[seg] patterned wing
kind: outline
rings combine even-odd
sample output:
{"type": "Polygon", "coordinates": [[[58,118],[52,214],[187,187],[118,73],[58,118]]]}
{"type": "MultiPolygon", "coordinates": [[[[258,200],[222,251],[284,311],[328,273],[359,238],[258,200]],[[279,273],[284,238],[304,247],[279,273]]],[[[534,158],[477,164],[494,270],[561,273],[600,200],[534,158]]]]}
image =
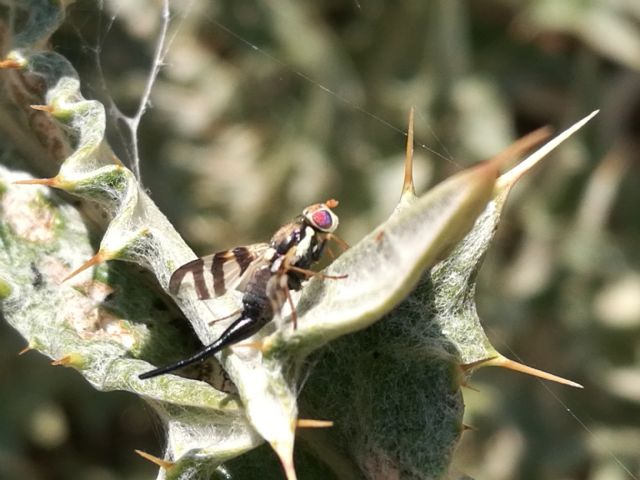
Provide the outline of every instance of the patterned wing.
{"type": "Polygon", "coordinates": [[[238,289],[243,285],[243,281],[249,277],[256,269],[268,262],[264,257],[269,247],[268,243],[260,243],[218,252],[207,256],[196,259],[183,265],[174,271],[170,279],[169,288],[170,293],[174,295],[178,293],[184,279],[188,274],[192,274],[195,288],[200,300],[223,295],[229,290],[238,289]]]}

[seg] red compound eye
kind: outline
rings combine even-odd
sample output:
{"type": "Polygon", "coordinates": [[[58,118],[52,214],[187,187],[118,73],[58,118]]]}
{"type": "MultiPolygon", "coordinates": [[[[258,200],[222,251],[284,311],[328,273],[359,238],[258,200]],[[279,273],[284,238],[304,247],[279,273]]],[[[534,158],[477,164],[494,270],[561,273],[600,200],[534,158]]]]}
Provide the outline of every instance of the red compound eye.
{"type": "Polygon", "coordinates": [[[333,222],[331,214],[325,210],[318,210],[312,214],[311,218],[313,222],[319,229],[326,230],[331,228],[333,222]]]}

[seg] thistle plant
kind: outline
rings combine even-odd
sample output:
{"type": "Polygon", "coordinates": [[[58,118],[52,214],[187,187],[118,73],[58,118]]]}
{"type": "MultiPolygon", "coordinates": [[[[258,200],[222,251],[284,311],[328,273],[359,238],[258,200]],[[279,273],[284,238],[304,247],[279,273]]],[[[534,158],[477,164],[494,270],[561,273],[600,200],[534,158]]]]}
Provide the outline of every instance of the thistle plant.
{"type": "Polygon", "coordinates": [[[29,16],[16,32],[12,23],[4,23],[2,73],[5,107],[13,110],[20,139],[34,143],[34,150],[50,162],[44,168],[29,166],[18,149],[5,151],[0,174],[1,213],[0,292],[3,317],[24,336],[30,348],[50,357],[54,364],[74,368],[98,390],[125,390],[140,396],[156,410],[166,429],[166,448],[161,458],[143,454],[160,465],[158,479],[249,478],[252,465],[241,456],[267,441],[279,456],[287,479],[295,479],[294,442],[302,426],[332,425],[331,429],[301,433],[317,455],[316,463],[296,459],[301,478],[324,478],[327,471],[337,478],[447,478],[452,456],[464,428],[462,390],[474,370],[485,366],[503,366],[575,386],[579,385],[506,359],[491,345],[480,324],[474,300],[476,274],[496,229],[510,188],[538,161],[588,121],[593,113],[539,149],[517,166],[500,175],[501,168],[548,135],[537,131],[495,158],[454,175],[419,197],[413,190],[410,139],[400,202],[391,216],[334,261],[325,271],[330,275],[349,275],[340,281],[310,280],[297,299],[298,328],[293,330],[286,316],[253,337],[253,344],[230,347],[216,357],[235,389],[229,392],[216,389],[205,372],[188,379],[174,374],[141,381],[137,375],[195,349],[186,322],[205,346],[215,340],[225,326],[214,322],[239,305],[235,295],[200,302],[192,288],[184,288],[173,299],[183,317],[177,322],[168,300],[168,281],[174,269],[196,257],[141,186],[136,175],[117,158],[105,140],[106,115],[102,103],[82,97],[78,75],[67,59],[43,47],[64,18],[64,9],[54,1],[29,0],[21,13],[29,16]],[[45,178],[34,178],[33,173],[54,170],[58,170],[45,178]]]}

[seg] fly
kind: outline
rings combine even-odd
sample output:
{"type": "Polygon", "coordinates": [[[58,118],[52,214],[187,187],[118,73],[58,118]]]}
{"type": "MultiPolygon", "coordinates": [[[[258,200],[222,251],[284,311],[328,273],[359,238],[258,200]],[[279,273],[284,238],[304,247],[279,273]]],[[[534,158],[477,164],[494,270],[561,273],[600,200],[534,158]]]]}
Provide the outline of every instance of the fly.
{"type": "Polygon", "coordinates": [[[173,295],[177,294],[186,275],[192,274],[196,293],[201,300],[220,296],[233,289],[243,292],[241,315],[215,341],[192,356],[169,365],[141,374],[139,379],[146,379],[174,371],[204,360],[225,348],[251,336],[272,320],[279,313],[286,302],[290,304],[292,321],[295,329],[297,319],[290,291],[301,289],[303,281],[314,274],[330,279],[339,279],[347,276],[328,276],[309,269],[320,259],[327,242],[332,238],[343,244],[345,243],[333,234],[340,221],[332,210],[339,204],[333,199],[326,202],[309,206],[292,222],[283,226],[274,234],[269,243],[260,243],[219,252],[189,262],[177,269],[170,278],[169,290],[173,295]]]}

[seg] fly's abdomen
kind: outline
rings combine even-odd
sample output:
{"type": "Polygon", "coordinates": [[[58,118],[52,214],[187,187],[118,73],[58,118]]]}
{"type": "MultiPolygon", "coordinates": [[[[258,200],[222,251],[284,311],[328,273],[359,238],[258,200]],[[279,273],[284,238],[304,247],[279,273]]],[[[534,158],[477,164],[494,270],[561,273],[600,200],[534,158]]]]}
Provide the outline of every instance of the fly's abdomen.
{"type": "Polygon", "coordinates": [[[274,313],[273,308],[267,294],[267,284],[269,280],[273,275],[268,266],[265,266],[256,271],[251,279],[247,284],[243,298],[243,316],[245,316],[265,323],[273,319],[274,313]]]}

